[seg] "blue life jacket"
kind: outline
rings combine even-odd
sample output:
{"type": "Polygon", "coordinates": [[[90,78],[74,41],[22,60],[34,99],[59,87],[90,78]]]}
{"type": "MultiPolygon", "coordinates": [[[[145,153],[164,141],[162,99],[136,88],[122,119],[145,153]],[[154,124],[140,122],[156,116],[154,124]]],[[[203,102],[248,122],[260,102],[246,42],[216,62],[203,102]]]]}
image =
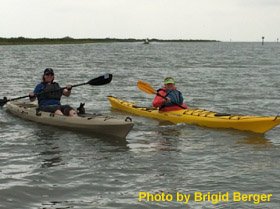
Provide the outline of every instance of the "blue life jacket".
{"type": "Polygon", "coordinates": [[[38,85],[40,85],[40,89],[38,93],[37,91],[37,97],[39,105],[39,106],[54,105],[60,105],[60,100],[62,96],[63,92],[63,89],[61,89],[58,83],[54,82],[50,84],[42,83],[38,85]]]}
{"type": "Polygon", "coordinates": [[[170,89],[160,89],[156,91],[160,92],[158,91],[164,91],[166,92],[166,96],[164,97],[169,97],[171,101],[170,102],[166,102],[160,109],[164,107],[173,106],[174,106],[174,103],[181,105],[183,102],[183,97],[181,93],[181,92],[176,89],[168,90],[170,89]]]}

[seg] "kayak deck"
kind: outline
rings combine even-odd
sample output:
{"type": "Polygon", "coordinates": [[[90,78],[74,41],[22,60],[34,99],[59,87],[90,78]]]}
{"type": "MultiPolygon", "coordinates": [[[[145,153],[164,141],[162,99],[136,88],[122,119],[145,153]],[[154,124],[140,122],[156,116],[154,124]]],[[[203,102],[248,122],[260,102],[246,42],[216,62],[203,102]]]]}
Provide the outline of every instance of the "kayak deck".
{"type": "Polygon", "coordinates": [[[84,132],[88,132],[97,134],[102,135],[112,136],[120,138],[125,138],[134,125],[131,119],[127,118],[123,120],[114,118],[107,116],[98,115],[90,114],[86,114],[76,117],[72,117],[60,115],[56,115],[52,113],[45,112],[36,110],[38,106],[32,103],[27,103],[7,102],[7,111],[21,118],[39,123],[60,127],[69,128],[72,130],[76,130],[84,132]]]}
{"type": "Polygon", "coordinates": [[[264,133],[268,131],[276,126],[280,124],[280,117],[276,116],[254,116],[223,114],[205,110],[201,109],[184,109],[175,111],[163,112],[159,112],[158,109],[153,108],[141,107],[137,106],[133,103],[122,100],[112,96],[108,96],[108,100],[110,101],[112,108],[132,113],[138,115],[146,117],[153,118],[161,120],[169,121],[173,123],[182,123],[193,124],[213,128],[228,128],[240,130],[245,131],[249,131],[257,133],[264,133]]]}

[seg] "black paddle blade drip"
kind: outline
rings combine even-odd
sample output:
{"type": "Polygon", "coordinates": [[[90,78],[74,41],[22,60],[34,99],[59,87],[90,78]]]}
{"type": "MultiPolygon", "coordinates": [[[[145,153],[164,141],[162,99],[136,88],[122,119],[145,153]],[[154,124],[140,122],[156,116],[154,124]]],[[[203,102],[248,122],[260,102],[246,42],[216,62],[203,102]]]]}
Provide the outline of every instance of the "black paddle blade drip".
{"type": "Polygon", "coordinates": [[[0,99],[0,105],[1,107],[5,105],[6,104],[8,100],[7,97],[3,97],[3,99],[0,99]]]}
{"type": "Polygon", "coordinates": [[[105,75],[95,78],[89,81],[88,84],[93,85],[102,85],[110,83],[112,79],[113,75],[111,74],[105,74],[105,75]]]}

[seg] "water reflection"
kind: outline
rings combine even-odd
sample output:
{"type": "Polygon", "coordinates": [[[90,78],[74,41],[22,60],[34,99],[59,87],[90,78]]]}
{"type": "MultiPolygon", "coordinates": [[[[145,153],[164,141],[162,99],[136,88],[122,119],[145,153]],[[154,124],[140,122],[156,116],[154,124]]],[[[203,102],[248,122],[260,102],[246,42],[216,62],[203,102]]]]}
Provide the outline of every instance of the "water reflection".
{"type": "Polygon", "coordinates": [[[42,204],[42,209],[52,208],[53,209],[63,209],[72,208],[72,205],[71,207],[66,205],[69,204],[67,201],[49,201],[51,202],[43,203],[42,204]]]}
{"type": "Polygon", "coordinates": [[[37,145],[43,150],[38,154],[43,157],[41,166],[42,168],[49,167],[53,167],[61,164],[62,161],[61,156],[61,151],[59,147],[56,142],[57,142],[57,138],[55,136],[55,131],[51,129],[46,130],[42,129],[35,131],[35,135],[39,138],[37,139],[39,143],[37,145]]]}
{"type": "MultiPolygon", "coordinates": [[[[3,129],[1,128],[6,128],[8,126],[7,122],[1,121],[0,122],[0,128],[3,129]]],[[[1,111],[1,110],[0,109],[0,111],[1,111]]]]}
{"type": "Polygon", "coordinates": [[[159,124],[160,126],[158,128],[158,135],[164,137],[172,137],[170,138],[179,137],[181,135],[181,131],[182,127],[181,125],[174,125],[176,124],[171,125],[165,122],[166,123],[160,122],[159,124]],[[163,125],[164,124],[166,125],[163,125]]]}
{"type": "Polygon", "coordinates": [[[167,122],[163,121],[165,122],[159,122],[159,126],[156,132],[156,142],[153,144],[156,144],[156,149],[162,151],[178,151],[178,144],[180,140],[179,140],[182,133],[181,134],[182,129],[182,125],[177,125],[167,122]]]}
{"type": "Polygon", "coordinates": [[[128,147],[129,141],[128,143],[127,139],[121,139],[117,137],[103,136],[99,136],[98,139],[95,135],[95,137],[89,137],[85,138],[86,135],[83,134],[84,140],[85,143],[86,141],[87,146],[92,146],[94,150],[95,149],[97,149],[94,147],[98,147],[98,150],[103,152],[124,152],[129,150],[130,148],[128,147]]]}
{"type": "Polygon", "coordinates": [[[60,156],[54,156],[57,155],[61,152],[58,150],[56,151],[54,151],[47,154],[48,153],[43,153],[42,151],[41,155],[49,155],[50,157],[49,159],[45,159],[42,161],[42,165],[40,166],[43,168],[48,167],[52,167],[62,164],[60,163],[62,160],[60,156]]]}
{"type": "Polygon", "coordinates": [[[273,145],[272,142],[263,135],[257,134],[250,134],[250,135],[240,139],[236,142],[239,144],[243,144],[260,145],[271,146],[273,145]]]}

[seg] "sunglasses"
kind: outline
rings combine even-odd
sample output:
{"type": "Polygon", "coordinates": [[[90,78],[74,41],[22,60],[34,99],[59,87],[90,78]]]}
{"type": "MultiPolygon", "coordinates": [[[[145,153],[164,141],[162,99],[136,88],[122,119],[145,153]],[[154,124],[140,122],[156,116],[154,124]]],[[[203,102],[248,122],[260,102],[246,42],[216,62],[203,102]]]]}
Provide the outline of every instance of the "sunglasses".
{"type": "Polygon", "coordinates": [[[51,73],[47,73],[43,75],[47,76],[53,76],[55,74],[51,73]]]}

